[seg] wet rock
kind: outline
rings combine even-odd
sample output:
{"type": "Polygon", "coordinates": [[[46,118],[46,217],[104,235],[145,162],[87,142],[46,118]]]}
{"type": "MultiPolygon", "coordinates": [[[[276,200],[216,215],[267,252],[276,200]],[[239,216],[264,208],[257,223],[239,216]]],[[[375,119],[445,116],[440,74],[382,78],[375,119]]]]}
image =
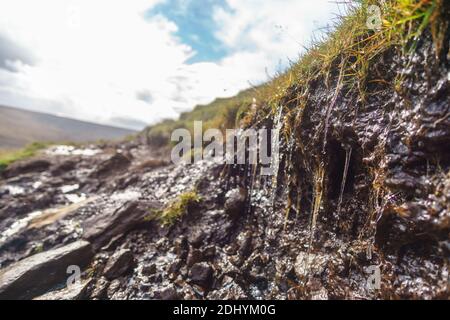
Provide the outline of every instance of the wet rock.
{"type": "Polygon", "coordinates": [[[87,290],[92,281],[93,280],[89,279],[84,281],[80,281],[66,288],[55,291],[50,292],[36,298],[33,300],[83,300],[87,298],[87,290]]]}
{"type": "Polygon", "coordinates": [[[106,265],[104,271],[104,276],[107,278],[112,280],[121,276],[132,268],[134,264],[134,259],[133,255],[131,251],[127,249],[121,249],[115,253],[111,256],[106,265]]]}
{"type": "Polygon", "coordinates": [[[114,299],[115,294],[118,292],[121,287],[122,284],[120,279],[117,279],[113,281],[109,284],[107,291],[107,295],[109,299],[114,299]]]}
{"type": "Polygon", "coordinates": [[[190,250],[186,261],[186,265],[189,267],[193,266],[194,264],[202,261],[202,254],[201,250],[192,248],[190,250]]]}
{"type": "Polygon", "coordinates": [[[203,230],[199,229],[191,229],[189,234],[188,237],[188,242],[195,248],[196,248],[200,247],[203,243],[207,235],[206,234],[203,230]]]}
{"type": "Polygon", "coordinates": [[[244,214],[245,210],[246,201],[247,193],[245,189],[241,188],[236,188],[238,189],[233,189],[227,192],[226,196],[225,207],[225,212],[232,217],[237,217],[244,214]]]}
{"type": "Polygon", "coordinates": [[[248,232],[242,233],[238,236],[238,243],[239,247],[238,252],[240,256],[247,257],[251,254],[252,248],[252,234],[250,231],[246,231],[248,232]]]}
{"type": "Polygon", "coordinates": [[[62,175],[71,171],[75,169],[77,162],[74,160],[67,160],[65,161],[51,169],[50,173],[54,176],[57,176],[62,175]]]}
{"type": "Polygon", "coordinates": [[[144,219],[151,210],[159,210],[162,206],[157,202],[137,201],[136,201],[126,203],[118,208],[114,209],[109,209],[105,212],[101,212],[84,222],[84,231],[83,238],[90,241],[95,249],[100,248],[119,235],[125,234],[134,228],[144,223],[144,219]]]}
{"type": "Polygon", "coordinates": [[[12,265],[0,272],[0,299],[29,299],[42,294],[68,277],[67,268],[73,264],[82,268],[88,264],[93,255],[92,249],[90,243],[85,241],[78,241],[66,246],[56,249],[31,256],[12,265]]]}
{"type": "Polygon", "coordinates": [[[214,258],[216,254],[216,247],[212,245],[213,246],[209,246],[204,249],[203,249],[201,253],[204,259],[209,260],[214,258]]]}
{"type": "Polygon", "coordinates": [[[213,270],[211,266],[207,263],[201,262],[203,263],[198,263],[194,264],[190,270],[189,276],[192,283],[196,284],[204,288],[208,288],[211,286],[213,278],[213,270]]]}
{"type": "Polygon", "coordinates": [[[174,251],[177,256],[181,259],[186,259],[186,256],[187,258],[189,248],[187,239],[183,236],[181,237],[176,239],[174,245],[174,251]]]}
{"type": "Polygon", "coordinates": [[[102,299],[106,297],[107,291],[109,284],[108,280],[104,277],[100,277],[95,283],[92,289],[92,292],[90,296],[91,299],[102,299]]]}
{"type": "Polygon", "coordinates": [[[240,300],[249,299],[248,295],[247,295],[242,287],[238,284],[235,281],[232,277],[224,276],[221,282],[220,289],[212,291],[208,295],[208,299],[217,300],[240,300]]]}
{"type": "Polygon", "coordinates": [[[142,266],[142,271],[141,271],[144,276],[149,276],[153,275],[157,272],[157,268],[156,264],[152,263],[152,264],[142,266]]]}
{"type": "Polygon", "coordinates": [[[18,162],[11,165],[7,167],[7,168],[3,173],[3,177],[9,178],[24,174],[35,172],[41,172],[47,170],[51,165],[50,161],[43,159],[33,159],[35,160],[30,160],[18,162]]]}
{"type": "Polygon", "coordinates": [[[126,169],[132,162],[124,155],[120,153],[116,153],[111,157],[100,164],[98,166],[90,175],[91,178],[101,178],[105,177],[109,175],[115,175],[120,172],[126,169]]]}
{"type": "Polygon", "coordinates": [[[181,296],[177,290],[174,285],[169,285],[169,286],[165,288],[161,291],[156,293],[156,296],[160,298],[158,299],[165,300],[179,300],[181,296]]]}
{"type": "Polygon", "coordinates": [[[314,276],[319,276],[325,270],[329,257],[323,254],[317,254],[304,252],[300,252],[297,257],[294,265],[295,271],[298,278],[303,279],[309,275],[314,276]]]}
{"type": "Polygon", "coordinates": [[[182,266],[182,262],[181,259],[176,259],[168,266],[167,271],[168,273],[170,278],[175,279],[178,275],[182,266]]]}

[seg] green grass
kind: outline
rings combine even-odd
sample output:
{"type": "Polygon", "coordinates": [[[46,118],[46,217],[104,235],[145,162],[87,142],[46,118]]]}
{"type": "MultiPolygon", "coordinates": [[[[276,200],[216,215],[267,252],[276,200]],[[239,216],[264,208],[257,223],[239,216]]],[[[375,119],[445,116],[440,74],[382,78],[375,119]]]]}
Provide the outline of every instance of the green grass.
{"type": "MultiPolygon", "coordinates": [[[[334,86],[337,94],[339,90],[353,91],[357,90],[363,102],[369,93],[367,89],[370,84],[382,80],[372,79],[368,73],[376,58],[392,48],[405,56],[415,49],[418,37],[428,28],[433,36],[437,54],[442,49],[445,33],[448,23],[441,15],[445,0],[388,0],[383,2],[374,0],[360,0],[350,2],[344,15],[334,20],[326,38],[314,40],[307,51],[285,72],[278,75],[263,85],[243,91],[234,97],[226,99],[218,99],[208,105],[197,106],[193,111],[182,114],[178,120],[168,120],[149,128],[147,134],[153,144],[164,145],[170,143],[171,132],[178,128],[186,128],[192,132],[193,121],[204,121],[204,130],[210,128],[229,129],[237,127],[248,128],[269,117],[273,117],[280,105],[290,105],[295,104],[297,108],[291,108],[286,118],[285,137],[290,135],[292,127],[289,123],[295,123],[292,117],[298,113],[294,110],[306,106],[311,81],[319,79],[328,87],[334,86]],[[378,5],[382,11],[382,26],[380,30],[370,30],[367,26],[368,15],[367,11],[368,5],[378,5]],[[295,88],[296,94],[291,100],[285,101],[290,88],[295,88]],[[333,83],[334,78],[338,78],[338,84],[333,83]]],[[[393,87],[400,87],[402,78],[394,80],[393,87]]]]}
{"type": "Polygon", "coordinates": [[[30,144],[23,149],[17,150],[6,150],[0,151],[0,172],[4,170],[11,164],[17,161],[23,160],[34,156],[43,149],[47,148],[51,144],[45,143],[36,143],[38,142],[30,144]]]}
{"type": "Polygon", "coordinates": [[[193,111],[180,114],[179,120],[167,120],[149,128],[147,133],[151,144],[162,146],[170,143],[170,137],[172,132],[176,129],[181,128],[187,128],[193,137],[193,127],[194,121],[203,121],[203,131],[213,128],[221,129],[224,133],[226,129],[234,128],[241,125],[240,122],[242,120],[252,104],[252,90],[246,90],[231,98],[217,99],[209,105],[202,105],[195,107],[193,111]]]}
{"type": "Polygon", "coordinates": [[[169,203],[167,207],[160,211],[154,211],[148,216],[144,219],[147,221],[157,220],[162,226],[168,227],[173,225],[177,221],[184,215],[188,212],[189,208],[196,204],[200,203],[201,198],[195,190],[181,194],[177,199],[169,203]]]}

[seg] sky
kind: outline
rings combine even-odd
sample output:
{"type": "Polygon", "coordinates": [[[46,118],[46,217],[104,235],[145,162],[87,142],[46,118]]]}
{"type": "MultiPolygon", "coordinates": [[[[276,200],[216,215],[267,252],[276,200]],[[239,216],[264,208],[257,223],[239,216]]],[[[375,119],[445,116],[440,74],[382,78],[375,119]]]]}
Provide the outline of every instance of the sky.
{"type": "Polygon", "coordinates": [[[329,0],[83,0],[1,0],[0,5],[0,105],[6,105],[88,121],[135,129],[169,118],[176,118],[182,112],[192,110],[195,105],[208,103],[219,97],[229,97],[248,87],[262,83],[297,59],[314,34],[318,35],[338,11],[337,5],[329,0]]]}

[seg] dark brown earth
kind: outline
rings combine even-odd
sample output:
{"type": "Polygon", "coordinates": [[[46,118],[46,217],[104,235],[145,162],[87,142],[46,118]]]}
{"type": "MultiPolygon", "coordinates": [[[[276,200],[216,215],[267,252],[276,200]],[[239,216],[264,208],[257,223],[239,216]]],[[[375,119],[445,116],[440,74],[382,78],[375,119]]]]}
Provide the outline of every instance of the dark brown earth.
{"type": "MultiPolygon", "coordinates": [[[[403,87],[396,89],[381,82],[369,83],[366,102],[362,100],[357,91],[346,89],[336,90],[337,77],[326,87],[322,78],[311,82],[307,102],[301,112],[294,112],[294,130],[289,143],[282,143],[280,170],[275,177],[260,176],[260,167],[241,165],[231,166],[208,160],[191,165],[173,165],[168,161],[167,150],[157,149],[144,143],[145,139],[92,147],[99,153],[82,152],[66,155],[47,154],[8,169],[0,183],[0,264],[0,280],[5,279],[6,269],[34,270],[34,279],[28,282],[30,290],[40,283],[46,260],[56,248],[70,249],[69,245],[83,239],[91,244],[95,255],[83,272],[80,285],[65,290],[67,262],[57,256],[52,263],[58,276],[34,297],[47,291],[47,298],[110,299],[449,299],[448,274],[450,215],[450,130],[449,107],[450,72],[448,44],[437,58],[430,38],[423,37],[414,55],[407,60],[398,58],[395,52],[386,52],[368,71],[375,78],[383,77],[387,83],[399,75],[404,76],[403,87]],[[147,217],[165,206],[181,194],[195,189],[201,198],[171,228],[147,217]],[[374,268],[380,271],[380,288],[374,288],[369,285],[374,268]]],[[[297,110],[292,102],[301,88],[292,87],[282,111],[282,119],[297,110]]],[[[0,297],[21,298],[21,294],[11,289],[11,282],[0,281],[0,297]]],[[[276,127],[273,119],[265,119],[265,126],[276,127]]],[[[83,264],[85,257],[69,264],[83,264]]]]}

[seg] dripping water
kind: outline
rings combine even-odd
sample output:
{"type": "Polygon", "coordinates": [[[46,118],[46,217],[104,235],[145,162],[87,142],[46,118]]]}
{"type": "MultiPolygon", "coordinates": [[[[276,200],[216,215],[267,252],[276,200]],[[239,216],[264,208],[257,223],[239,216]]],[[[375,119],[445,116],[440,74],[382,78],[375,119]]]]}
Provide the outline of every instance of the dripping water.
{"type": "Polygon", "coordinates": [[[272,145],[271,154],[271,158],[272,180],[272,193],[271,198],[272,207],[274,207],[275,203],[277,188],[279,172],[280,160],[280,132],[283,124],[281,120],[282,116],[283,107],[281,105],[277,114],[274,120],[274,128],[272,132],[271,141],[271,147],[272,145]]]}
{"type": "Polygon", "coordinates": [[[311,250],[315,231],[317,222],[318,214],[319,213],[323,195],[323,184],[325,171],[323,161],[317,170],[314,180],[313,209],[311,217],[310,228],[310,237],[309,250],[311,250]]]}
{"type": "Polygon", "coordinates": [[[339,216],[341,209],[346,182],[349,168],[350,161],[352,153],[352,148],[348,146],[345,150],[346,155],[345,162],[342,179],[341,183],[340,192],[337,209],[337,215],[339,216]]]}

